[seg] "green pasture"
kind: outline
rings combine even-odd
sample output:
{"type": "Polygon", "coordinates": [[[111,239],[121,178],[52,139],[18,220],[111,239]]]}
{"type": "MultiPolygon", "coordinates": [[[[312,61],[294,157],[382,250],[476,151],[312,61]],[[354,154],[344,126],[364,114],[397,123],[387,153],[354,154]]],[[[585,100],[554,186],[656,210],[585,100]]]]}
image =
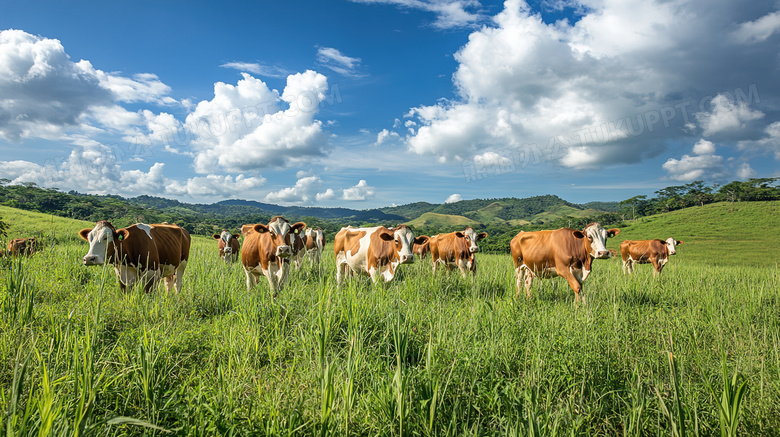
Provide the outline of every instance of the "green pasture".
{"type": "Polygon", "coordinates": [[[517,298],[510,255],[479,254],[477,279],[462,279],[458,273],[431,275],[430,258],[401,268],[400,276],[388,286],[373,286],[368,278],[354,278],[337,290],[332,245],[327,246],[320,269],[293,270],[287,287],[273,300],[265,282],[248,292],[242,267],[218,261],[214,240],[195,236],[182,293],[120,291],[112,269],[80,265],[88,246],[74,232],[89,225],[0,207],[0,216],[12,225],[8,236],[40,236],[45,250],[29,258],[0,260],[0,408],[6,435],[407,435],[544,435],[780,435],[780,272],[774,263],[761,262],[764,253],[776,256],[777,234],[759,240],[763,217],[778,208],[771,202],[744,221],[744,231],[757,241],[741,252],[738,236],[726,229],[720,239],[705,230],[717,225],[675,221],[672,213],[631,224],[608,247],[615,248],[624,238],[666,238],[667,233],[686,242],[656,280],[649,266],[638,266],[634,276],[623,276],[619,260],[597,260],[585,286],[588,304],[575,307],[573,293],[562,279],[535,281],[532,299],[517,298]],[[713,262],[708,256],[723,252],[712,245],[729,241],[726,257],[713,262]]]}

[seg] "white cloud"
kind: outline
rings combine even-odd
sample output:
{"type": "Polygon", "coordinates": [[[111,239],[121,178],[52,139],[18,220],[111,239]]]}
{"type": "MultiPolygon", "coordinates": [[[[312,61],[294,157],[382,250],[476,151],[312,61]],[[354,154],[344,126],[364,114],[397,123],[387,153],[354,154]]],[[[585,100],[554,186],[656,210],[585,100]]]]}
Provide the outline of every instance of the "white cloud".
{"type": "Polygon", "coordinates": [[[377,134],[377,139],[375,145],[380,145],[400,139],[400,136],[395,132],[384,129],[377,134]]]}
{"type": "Polygon", "coordinates": [[[265,196],[265,200],[269,202],[280,203],[308,203],[314,200],[329,200],[335,197],[335,193],[330,189],[320,193],[322,186],[322,180],[317,176],[307,176],[299,179],[293,187],[284,188],[278,191],[269,193],[265,196]]]}
{"type": "Polygon", "coordinates": [[[456,193],[449,196],[445,201],[446,204],[458,202],[462,200],[462,196],[461,195],[456,193]]]}
{"type": "Polygon", "coordinates": [[[370,4],[382,4],[395,5],[402,8],[417,9],[434,13],[437,19],[432,24],[435,28],[446,29],[469,26],[474,24],[483,18],[479,12],[480,3],[476,0],[351,0],[355,2],[370,4]]]}
{"type": "Polygon", "coordinates": [[[710,103],[712,107],[711,111],[697,113],[696,118],[702,128],[704,136],[708,136],[725,132],[744,130],[749,122],[755,120],[763,118],[765,114],[758,110],[754,110],[750,109],[746,102],[738,102],[732,101],[729,97],[724,94],[718,94],[710,103]]]}
{"type": "Polygon", "coordinates": [[[725,178],[728,174],[724,165],[724,161],[723,157],[715,154],[715,146],[711,142],[704,140],[700,140],[694,145],[693,150],[695,156],[688,155],[684,155],[679,160],[672,158],[668,159],[662,166],[664,170],[668,173],[668,179],[687,182],[697,180],[705,180],[725,178]]]}
{"type": "Polygon", "coordinates": [[[774,155],[775,160],[780,160],[780,120],[767,126],[764,130],[762,137],[756,140],[749,140],[739,141],[736,147],[740,150],[761,154],[769,154],[774,155]]]}
{"type": "Polygon", "coordinates": [[[711,155],[715,153],[715,145],[710,141],[701,139],[695,143],[693,147],[693,153],[697,155],[711,155]]]}
{"type": "Polygon", "coordinates": [[[738,169],[736,174],[738,178],[742,180],[746,180],[754,177],[757,175],[756,171],[752,168],[748,162],[743,162],[738,169]]]}
{"type": "Polygon", "coordinates": [[[230,62],[220,65],[221,67],[234,69],[243,72],[252,73],[261,76],[277,78],[286,78],[290,73],[286,70],[277,66],[269,66],[259,63],[238,62],[234,61],[235,62],[230,62]]]}
{"type": "Polygon", "coordinates": [[[327,47],[320,47],[317,52],[316,59],[319,64],[334,71],[335,72],[348,77],[360,77],[364,75],[359,72],[361,64],[361,59],[348,56],[341,53],[338,49],[327,47]]]}
{"type": "Polygon", "coordinates": [[[762,42],[766,40],[780,29],[780,12],[776,11],[767,14],[756,20],[741,23],[732,36],[740,43],[747,43],[762,42]]]}
{"type": "Polygon", "coordinates": [[[243,197],[256,195],[253,190],[262,186],[266,183],[266,179],[262,177],[247,177],[241,174],[235,177],[228,175],[219,175],[211,174],[204,177],[194,177],[187,180],[183,183],[171,180],[167,180],[166,185],[165,194],[180,196],[184,195],[199,199],[207,199],[214,200],[232,197],[243,197]]]}
{"type": "Polygon", "coordinates": [[[322,156],[327,137],[322,128],[322,123],[314,118],[319,108],[319,103],[325,99],[328,86],[326,77],[313,71],[288,76],[286,86],[282,94],[269,88],[264,82],[245,73],[235,86],[219,82],[214,85],[214,99],[200,102],[192,113],[187,116],[184,128],[197,135],[192,143],[196,152],[195,169],[202,174],[212,172],[217,168],[237,172],[272,167],[284,167],[293,163],[303,163],[316,156],[322,156]]]}
{"type": "Polygon", "coordinates": [[[348,201],[364,201],[375,196],[375,188],[372,186],[368,186],[367,181],[365,180],[360,180],[357,185],[343,190],[342,199],[348,201]]]}
{"type": "Polygon", "coordinates": [[[337,196],[333,189],[329,188],[325,191],[325,192],[316,194],[316,200],[319,201],[324,201],[336,199],[337,196]]]}

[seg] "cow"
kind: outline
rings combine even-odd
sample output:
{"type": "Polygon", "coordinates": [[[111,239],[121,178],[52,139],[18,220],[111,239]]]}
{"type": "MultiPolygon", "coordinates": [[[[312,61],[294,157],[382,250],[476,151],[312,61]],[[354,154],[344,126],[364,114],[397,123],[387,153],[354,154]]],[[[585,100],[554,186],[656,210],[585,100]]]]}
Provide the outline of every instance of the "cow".
{"type": "Polygon", "coordinates": [[[303,229],[299,229],[291,234],[291,245],[292,251],[291,260],[297,269],[300,269],[307,251],[306,250],[306,242],[305,237],[303,234],[303,229]]]}
{"type": "Polygon", "coordinates": [[[149,292],[156,286],[160,278],[164,278],[166,290],[170,292],[173,286],[178,293],[181,289],[183,276],[189,258],[191,238],[186,230],[176,225],[148,224],[139,223],[117,230],[109,221],[98,221],[94,228],[82,229],[79,233],[80,237],[89,242],[89,252],[82,258],[85,266],[112,264],[119,279],[121,291],[125,291],[137,282],[144,284],[144,291],[149,292]]]}
{"type": "Polygon", "coordinates": [[[530,290],[534,277],[549,278],[559,276],[563,277],[574,291],[577,303],[584,302],[583,283],[590,273],[593,259],[605,259],[610,257],[610,252],[605,248],[606,239],[619,234],[620,230],[615,228],[606,230],[598,223],[591,223],[581,231],[569,228],[528,232],[521,231],[511,240],[510,245],[516,276],[517,297],[519,295],[524,282],[527,297],[530,298],[530,290]]]}
{"type": "Polygon", "coordinates": [[[316,264],[319,266],[321,260],[321,256],[325,243],[324,231],[320,228],[306,228],[304,235],[304,239],[306,252],[309,257],[310,263],[312,267],[316,264]]]}
{"type": "Polygon", "coordinates": [[[233,234],[225,229],[219,234],[214,234],[212,238],[218,240],[218,245],[219,257],[224,260],[224,262],[229,264],[238,260],[240,248],[240,241],[239,243],[240,234],[233,234]]]}
{"type": "Polygon", "coordinates": [[[417,237],[425,240],[420,244],[415,243],[413,247],[413,253],[421,259],[424,259],[430,251],[430,237],[422,235],[417,237]]]}
{"type": "Polygon", "coordinates": [[[293,236],[307,225],[303,222],[298,222],[292,225],[284,217],[278,216],[271,219],[267,225],[263,224],[245,225],[241,228],[244,236],[244,244],[241,257],[247,280],[247,289],[252,289],[257,283],[260,276],[265,276],[269,284],[270,289],[275,298],[283,288],[290,270],[290,258],[293,254],[293,236]]]}
{"type": "Polygon", "coordinates": [[[439,264],[444,264],[450,270],[456,267],[460,269],[462,275],[465,279],[469,270],[475,278],[476,272],[476,263],[474,254],[479,252],[478,241],[487,237],[488,233],[484,232],[478,234],[470,227],[462,232],[455,232],[436,235],[429,240],[430,249],[433,263],[433,272],[435,273],[439,264]]]}
{"type": "Polygon", "coordinates": [[[334,250],[336,258],[337,276],[337,285],[341,285],[342,277],[350,273],[368,274],[375,284],[381,278],[385,284],[393,279],[399,265],[413,263],[415,258],[411,250],[414,243],[422,243],[423,239],[419,237],[415,238],[412,229],[405,225],[400,225],[394,228],[387,228],[383,226],[367,228],[354,228],[350,226],[341,229],[337,234],[334,241],[334,250]]]}
{"type": "Polygon", "coordinates": [[[29,238],[16,238],[9,241],[7,249],[7,254],[11,256],[25,255],[27,256],[31,255],[37,251],[38,245],[37,240],[33,237],[29,238]]]}
{"type": "Polygon", "coordinates": [[[658,276],[668,261],[669,255],[676,255],[676,245],[683,245],[683,241],[678,241],[670,237],[666,241],[658,239],[652,240],[626,240],[621,243],[620,250],[623,263],[623,270],[624,274],[631,274],[634,269],[634,264],[643,264],[652,263],[654,267],[654,276],[658,276]]]}

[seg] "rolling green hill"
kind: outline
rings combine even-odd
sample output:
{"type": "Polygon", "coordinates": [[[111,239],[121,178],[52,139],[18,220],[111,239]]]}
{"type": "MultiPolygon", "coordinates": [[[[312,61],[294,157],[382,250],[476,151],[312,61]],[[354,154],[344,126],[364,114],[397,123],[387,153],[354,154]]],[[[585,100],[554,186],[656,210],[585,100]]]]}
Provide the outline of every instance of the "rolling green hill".
{"type": "Polygon", "coordinates": [[[723,202],[694,207],[641,218],[634,222],[626,222],[628,226],[622,227],[618,237],[608,240],[608,248],[619,250],[619,243],[625,240],[664,239],[672,237],[685,243],[679,248],[677,258],[671,261],[683,260],[690,262],[714,265],[737,265],[776,266],[780,259],[780,201],[737,202],[732,212],[730,203],[723,202]]]}
{"type": "Polygon", "coordinates": [[[438,213],[427,212],[415,219],[406,223],[417,228],[430,227],[441,227],[446,228],[454,226],[460,226],[464,227],[475,226],[479,223],[464,216],[455,215],[437,214],[438,213]]]}

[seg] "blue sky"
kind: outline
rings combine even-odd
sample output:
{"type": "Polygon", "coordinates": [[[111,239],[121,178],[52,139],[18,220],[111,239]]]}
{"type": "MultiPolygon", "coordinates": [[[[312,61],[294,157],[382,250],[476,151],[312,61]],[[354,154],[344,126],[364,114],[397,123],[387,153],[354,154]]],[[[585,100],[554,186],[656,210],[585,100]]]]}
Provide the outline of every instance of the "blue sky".
{"type": "Polygon", "coordinates": [[[752,177],[780,176],[780,81],[780,14],[777,2],[604,0],[581,1],[561,0],[492,2],[472,0],[359,0],[355,1],[241,2],[28,2],[0,7],[0,178],[87,193],[162,196],[192,203],[238,198],[285,204],[366,208],[413,202],[556,194],[570,201],[618,200],[695,180],[719,183],[752,177]]]}

